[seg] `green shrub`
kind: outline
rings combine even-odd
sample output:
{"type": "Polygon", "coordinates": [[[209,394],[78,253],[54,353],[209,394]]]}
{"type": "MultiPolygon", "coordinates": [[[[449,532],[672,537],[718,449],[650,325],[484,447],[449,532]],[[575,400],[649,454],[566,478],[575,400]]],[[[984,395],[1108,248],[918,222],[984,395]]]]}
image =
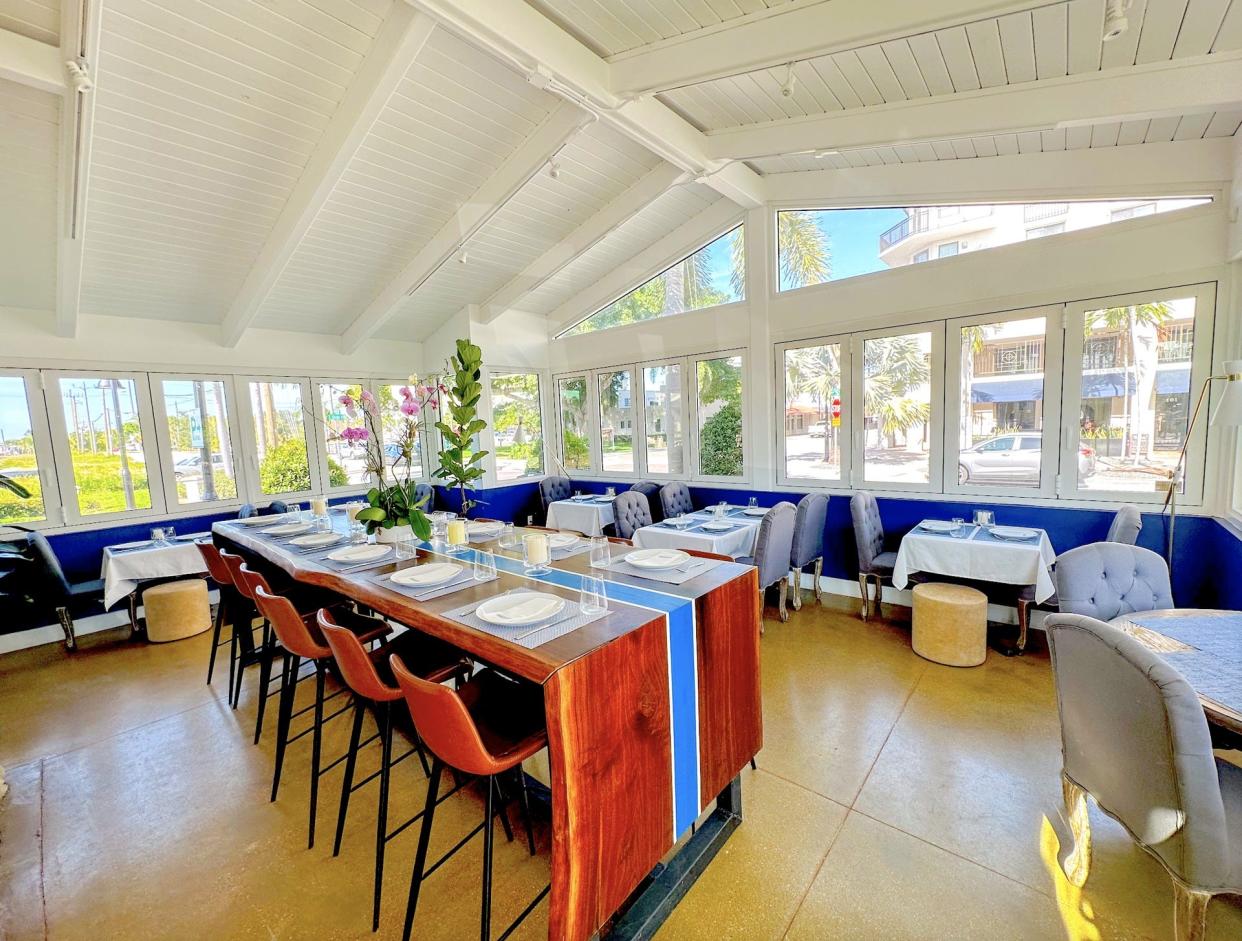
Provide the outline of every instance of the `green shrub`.
{"type": "Polygon", "coordinates": [[[740,407],[736,402],[729,402],[704,423],[701,434],[700,451],[701,473],[705,475],[729,477],[742,475],[743,469],[742,418],[740,407]]]}
{"type": "MultiPolygon", "coordinates": [[[[309,491],[311,485],[308,459],[305,441],[299,438],[289,438],[268,451],[261,461],[259,470],[261,491],[265,494],[274,494],[309,491]]],[[[341,483],[345,482],[344,470],[341,470],[341,483]]]]}

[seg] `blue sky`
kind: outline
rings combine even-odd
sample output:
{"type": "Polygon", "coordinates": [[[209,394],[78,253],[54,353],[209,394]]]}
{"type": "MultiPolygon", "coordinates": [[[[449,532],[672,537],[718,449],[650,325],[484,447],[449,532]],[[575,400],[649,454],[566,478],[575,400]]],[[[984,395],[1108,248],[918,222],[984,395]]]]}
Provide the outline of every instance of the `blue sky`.
{"type": "Polygon", "coordinates": [[[824,210],[814,213],[817,226],[829,240],[832,260],[831,267],[832,281],[886,269],[886,265],[879,259],[879,235],[906,217],[903,209],[876,209],[824,210]]]}

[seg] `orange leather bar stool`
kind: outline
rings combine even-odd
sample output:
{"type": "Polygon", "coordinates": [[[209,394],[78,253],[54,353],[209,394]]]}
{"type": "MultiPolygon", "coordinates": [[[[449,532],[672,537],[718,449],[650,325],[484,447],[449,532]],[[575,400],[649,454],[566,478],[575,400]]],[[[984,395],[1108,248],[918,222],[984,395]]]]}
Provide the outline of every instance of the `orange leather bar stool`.
{"type": "MultiPolygon", "coordinates": [[[[332,651],[323,640],[314,617],[301,616],[288,598],[270,592],[260,576],[251,575],[251,587],[260,612],[271,625],[280,647],[282,670],[271,800],[276,801],[287,745],[308,733],[312,735],[308,840],[308,848],[314,848],[317,813],[318,782],[321,776],[345,759],[345,755],[321,770],[322,729],[325,723],[347,711],[348,705],[324,719],[324,704],[344,690],[325,698],[325,687],[328,670],[333,661],[332,651]],[[301,664],[305,660],[313,662],[315,670],[315,696],[313,705],[294,713],[301,664]],[[292,719],[313,708],[312,722],[309,728],[291,736],[292,719]]],[[[364,616],[345,609],[335,615],[337,622],[354,633],[362,645],[385,638],[392,632],[392,626],[382,619],[364,616]]]]}
{"type": "Polygon", "coordinates": [[[433,684],[470,675],[470,666],[455,647],[411,629],[374,651],[367,651],[354,633],[339,625],[334,612],[319,611],[318,625],[334,656],[338,670],[354,696],[355,710],[341,793],[333,855],[339,855],[351,793],[378,776],[379,782],[372,930],[378,931],[386,843],[412,824],[418,815],[389,832],[388,819],[391,768],[416,752],[426,773],[430,774],[419,736],[413,731],[413,748],[394,760],[392,756],[394,723],[393,706],[402,696],[389,676],[388,657],[395,651],[417,666],[420,676],[433,684]],[[353,780],[359,747],[378,738],[381,744],[380,770],[355,784],[353,780]],[[373,711],[378,734],[364,743],[360,742],[364,716],[368,707],[373,711]]]}
{"type": "MultiPolygon", "coordinates": [[[[411,673],[396,655],[391,656],[391,666],[417,729],[434,758],[411,880],[403,937],[410,939],[421,883],[481,828],[484,834],[480,938],[485,941],[491,938],[491,898],[494,798],[499,791],[497,777],[516,770],[531,854],[535,853],[528,800],[520,763],[548,745],[541,688],[509,679],[492,670],[483,670],[456,690],[411,673]],[[487,779],[483,824],[428,869],[426,857],[442,771],[446,767],[487,779]]],[[[509,936],[550,891],[550,885],[544,888],[502,934],[500,941],[509,936]]]]}
{"type": "Polygon", "coordinates": [[[207,568],[210,578],[218,588],[219,598],[213,623],[213,633],[207,678],[207,684],[211,685],[218,648],[227,642],[221,640],[222,628],[226,622],[231,626],[229,673],[230,702],[235,676],[238,649],[237,624],[244,615],[246,606],[235,588],[230,570],[217,547],[209,540],[195,542],[207,568]]]}

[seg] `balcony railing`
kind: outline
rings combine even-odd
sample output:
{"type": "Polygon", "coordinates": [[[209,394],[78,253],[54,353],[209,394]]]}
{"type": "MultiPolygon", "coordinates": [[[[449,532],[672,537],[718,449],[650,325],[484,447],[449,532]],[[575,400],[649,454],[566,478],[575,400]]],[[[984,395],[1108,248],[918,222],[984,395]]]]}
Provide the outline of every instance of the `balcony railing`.
{"type": "Polygon", "coordinates": [[[922,207],[907,210],[907,217],[879,235],[881,253],[916,234],[937,230],[966,221],[985,217],[992,214],[994,208],[990,205],[922,207]]]}
{"type": "Polygon", "coordinates": [[[1024,205],[1024,222],[1028,224],[1045,220],[1057,218],[1066,215],[1069,207],[1067,203],[1039,203],[1024,205]]]}

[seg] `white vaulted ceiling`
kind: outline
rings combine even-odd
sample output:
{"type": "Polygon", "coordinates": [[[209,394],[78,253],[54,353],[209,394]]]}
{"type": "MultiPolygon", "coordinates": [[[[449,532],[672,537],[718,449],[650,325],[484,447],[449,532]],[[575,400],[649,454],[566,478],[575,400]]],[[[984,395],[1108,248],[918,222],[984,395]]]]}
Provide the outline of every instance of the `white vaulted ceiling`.
{"type": "Polygon", "coordinates": [[[61,0],[0,0],[0,28],[46,43],[55,44],[59,42],[61,0]]]}
{"type": "Polygon", "coordinates": [[[56,269],[57,164],[60,102],[57,96],[0,79],[0,219],[0,303],[35,309],[51,309],[54,305],[56,269]]]}

